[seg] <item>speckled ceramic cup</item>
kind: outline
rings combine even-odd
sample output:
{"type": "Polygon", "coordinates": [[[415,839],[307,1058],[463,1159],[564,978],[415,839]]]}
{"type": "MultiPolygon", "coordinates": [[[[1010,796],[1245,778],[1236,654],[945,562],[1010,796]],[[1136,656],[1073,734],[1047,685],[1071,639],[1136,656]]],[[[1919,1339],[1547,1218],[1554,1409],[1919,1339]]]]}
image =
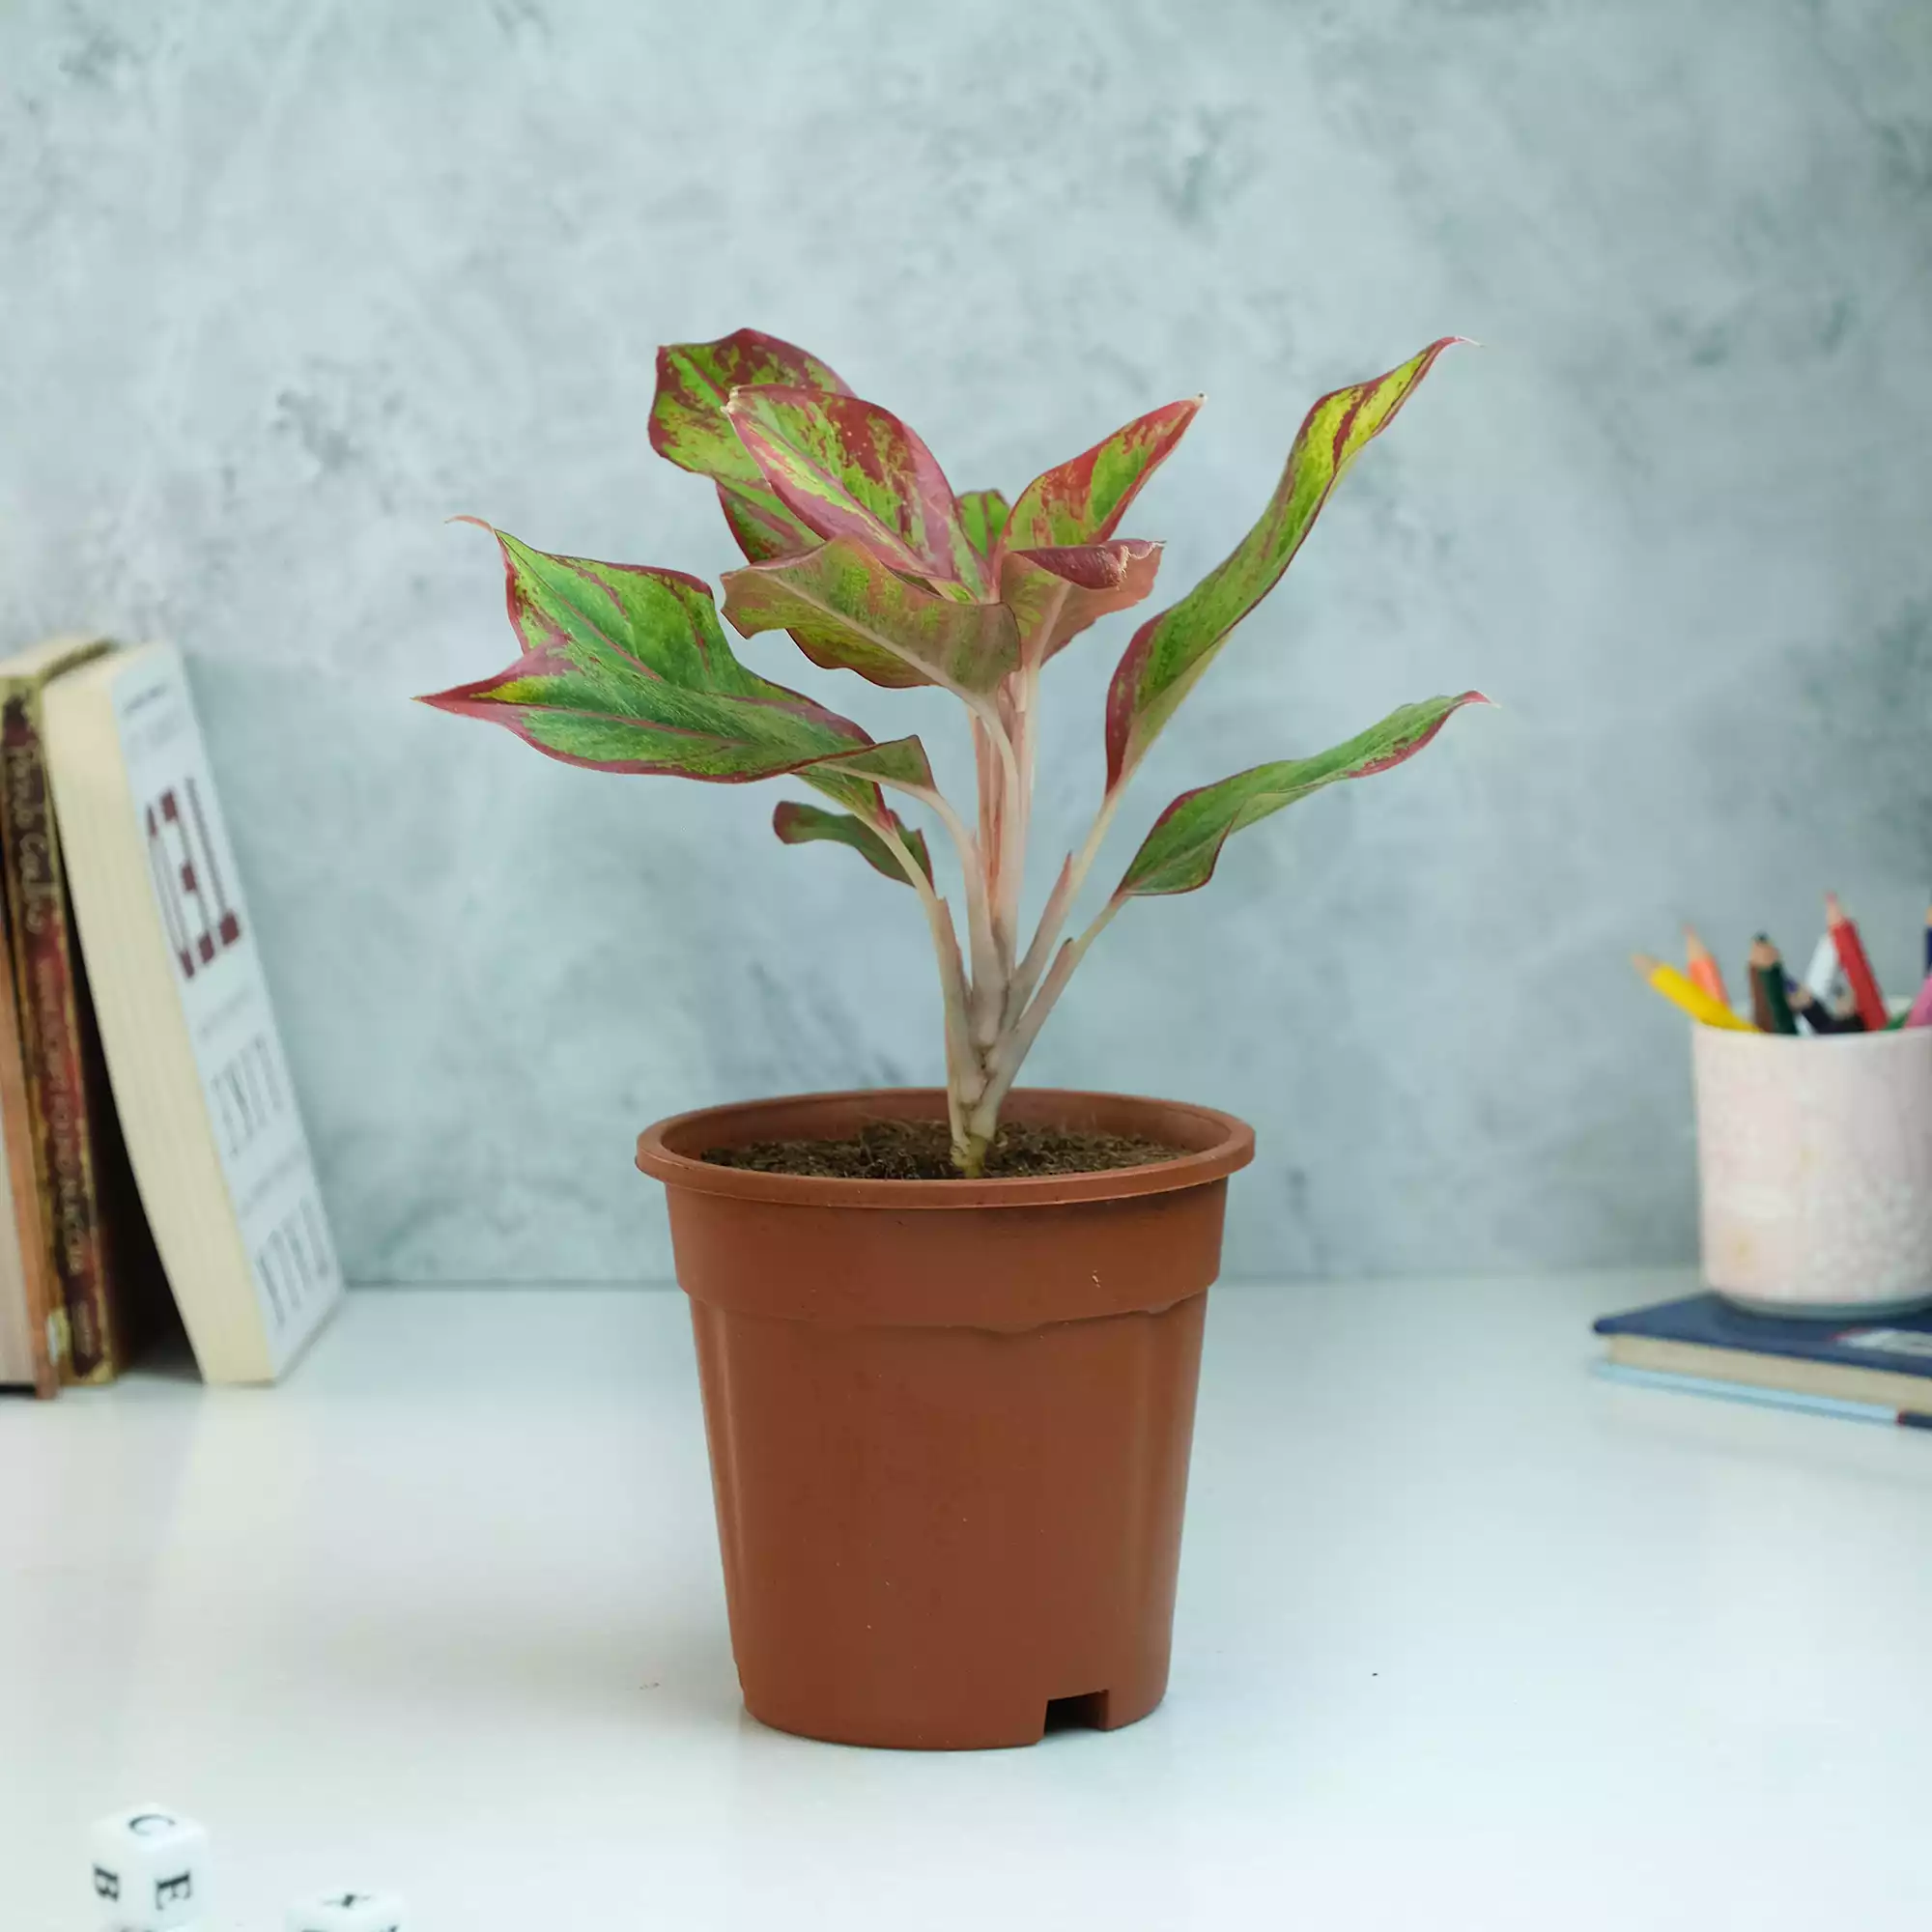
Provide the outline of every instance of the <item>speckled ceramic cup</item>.
{"type": "Polygon", "coordinates": [[[1774,1315],[1862,1318],[1932,1305],[1932,1028],[1821,1037],[1764,1035],[1692,1026],[1704,1275],[1709,1287],[1745,1310],[1774,1315]]]}

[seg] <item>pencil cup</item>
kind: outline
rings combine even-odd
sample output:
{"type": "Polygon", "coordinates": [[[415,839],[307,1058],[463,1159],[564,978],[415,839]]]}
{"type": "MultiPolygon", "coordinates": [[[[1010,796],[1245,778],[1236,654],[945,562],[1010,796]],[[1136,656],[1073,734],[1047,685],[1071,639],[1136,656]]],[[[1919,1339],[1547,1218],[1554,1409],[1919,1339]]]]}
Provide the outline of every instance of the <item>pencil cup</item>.
{"type": "Polygon", "coordinates": [[[1812,1037],[1692,1028],[1704,1276],[1709,1288],[1752,1313],[1821,1318],[1877,1316],[1932,1304],[1932,1028],[1812,1037]]]}

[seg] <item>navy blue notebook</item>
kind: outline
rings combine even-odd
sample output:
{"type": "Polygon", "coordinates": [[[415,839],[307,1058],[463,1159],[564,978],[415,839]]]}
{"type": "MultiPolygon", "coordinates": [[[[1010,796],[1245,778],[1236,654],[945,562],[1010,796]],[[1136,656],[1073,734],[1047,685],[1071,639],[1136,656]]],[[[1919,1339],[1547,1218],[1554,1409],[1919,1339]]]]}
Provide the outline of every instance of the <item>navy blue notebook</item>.
{"type": "Polygon", "coordinates": [[[1593,1332],[1608,1336],[1628,1335],[1662,1341],[1831,1363],[1855,1369],[1915,1376],[1932,1380],[1932,1311],[1860,1321],[1801,1320],[1759,1316],[1737,1310],[1715,1294],[1707,1293],[1596,1321],[1593,1332]]]}

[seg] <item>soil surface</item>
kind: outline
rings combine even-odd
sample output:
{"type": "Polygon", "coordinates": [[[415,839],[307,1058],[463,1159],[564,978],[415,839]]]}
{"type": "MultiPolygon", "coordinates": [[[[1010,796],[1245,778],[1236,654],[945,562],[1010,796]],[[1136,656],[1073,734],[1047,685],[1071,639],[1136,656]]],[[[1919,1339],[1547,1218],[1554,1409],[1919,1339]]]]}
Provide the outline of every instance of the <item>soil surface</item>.
{"type": "MultiPolygon", "coordinates": [[[[771,1141],[712,1150],[702,1156],[708,1163],[767,1173],[871,1179],[941,1180],[961,1179],[952,1162],[950,1135],[946,1122],[881,1122],[870,1123],[849,1138],[771,1141]]],[[[985,1163],[988,1177],[1013,1178],[1105,1171],[1179,1157],[1186,1151],[1139,1137],[1015,1123],[1001,1126],[985,1163]]]]}

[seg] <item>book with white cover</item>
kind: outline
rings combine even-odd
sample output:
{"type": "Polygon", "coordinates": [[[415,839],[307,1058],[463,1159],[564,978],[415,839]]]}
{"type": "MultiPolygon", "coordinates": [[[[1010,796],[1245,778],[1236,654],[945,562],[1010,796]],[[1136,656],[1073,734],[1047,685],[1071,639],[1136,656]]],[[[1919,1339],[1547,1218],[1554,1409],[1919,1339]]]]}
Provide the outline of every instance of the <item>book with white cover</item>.
{"type": "Polygon", "coordinates": [[[44,728],[57,824],[114,1099],[152,1232],[203,1377],[213,1382],[270,1382],[287,1368],[340,1296],[340,1272],[256,948],[256,940],[180,657],[171,646],[152,644],[100,657],[52,681],[44,695],[44,728]]]}

